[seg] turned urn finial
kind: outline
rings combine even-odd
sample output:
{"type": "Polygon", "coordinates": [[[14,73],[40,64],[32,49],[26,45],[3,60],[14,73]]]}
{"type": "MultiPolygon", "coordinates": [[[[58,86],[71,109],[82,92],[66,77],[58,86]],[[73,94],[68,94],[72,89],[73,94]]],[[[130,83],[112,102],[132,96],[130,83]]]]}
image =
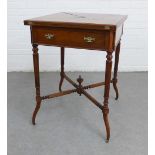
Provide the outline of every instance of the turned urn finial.
{"type": "Polygon", "coordinates": [[[83,81],[83,79],[80,74],[77,80],[77,81],[79,84],[80,86],[83,81]]]}
{"type": "Polygon", "coordinates": [[[80,74],[77,80],[78,84],[79,83],[78,89],[77,93],[78,92],[80,96],[81,96],[83,88],[82,87],[83,78],[81,76],[80,74]]]}

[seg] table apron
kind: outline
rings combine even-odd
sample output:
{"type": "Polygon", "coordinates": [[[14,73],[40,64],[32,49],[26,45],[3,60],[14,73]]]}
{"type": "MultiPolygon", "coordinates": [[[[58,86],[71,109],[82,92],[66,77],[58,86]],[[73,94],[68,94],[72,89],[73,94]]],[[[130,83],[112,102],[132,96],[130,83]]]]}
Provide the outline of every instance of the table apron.
{"type": "MultiPolygon", "coordinates": [[[[108,51],[110,38],[110,31],[92,30],[81,29],[65,28],[60,28],[46,27],[35,26],[31,27],[31,39],[33,44],[52,46],[64,47],[77,48],[88,49],[97,50],[101,50],[108,51]]],[[[113,32],[114,37],[115,36],[115,32],[113,32]]],[[[113,44],[115,44],[114,42],[113,40],[113,44]]]]}

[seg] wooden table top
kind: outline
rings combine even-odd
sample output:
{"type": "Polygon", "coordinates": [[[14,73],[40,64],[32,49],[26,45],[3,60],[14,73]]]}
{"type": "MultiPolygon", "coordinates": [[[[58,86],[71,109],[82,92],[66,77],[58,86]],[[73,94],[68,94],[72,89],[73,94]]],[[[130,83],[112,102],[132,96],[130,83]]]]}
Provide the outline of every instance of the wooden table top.
{"type": "Polygon", "coordinates": [[[128,18],[127,17],[126,15],[122,15],[104,14],[84,13],[75,13],[67,12],[63,12],[61,13],[52,14],[48,15],[39,17],[26,20],[24,20],[24,24],[26,25],[39,26],[44,26],[59,27],[78,28],[102,30],[103,29],[104,31],[107,26],[108,28],[109,29],[115,29],[125,22],[124,21],[128,18]]]}

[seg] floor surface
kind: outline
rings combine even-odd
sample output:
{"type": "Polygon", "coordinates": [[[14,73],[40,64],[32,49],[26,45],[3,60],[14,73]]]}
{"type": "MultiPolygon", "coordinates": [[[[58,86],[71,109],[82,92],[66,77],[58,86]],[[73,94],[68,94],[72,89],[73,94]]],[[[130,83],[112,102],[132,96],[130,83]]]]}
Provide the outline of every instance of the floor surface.
{"type": "MultiPolygon", "coordinates": [[[[110,112],[111,138],[108,144],[105,143],[105,129],[101,111],[84,96],[78,97],[80,96],[76,93],[65,96],[44,101],[38,114],[36,120],[37,123],[34,127],[31,123],[31,116],[35,106],[35,94],[33,73],[8,73],[8,155],[147,155],[147,113],[148,109],[147,82],[147,72],[133,73],[119,73],[119,80],[118,87],[119,85],[120,98],[116,102],[114,98],[115,94],[112,85],[111,86],[110,98],[109,102],[110,112]]],[[[41,94],[46,95],[58,90],[59,77],[59,73],[52,72],[50,73],[41,73],[41,94]]],[[[79,74],[81,74],[84,79],[84,83],[88,84],[94,82],[99,82],[103,81],[104,73],[69,73],[67,74],[74,80],[76,80],[79,74]]],[[[103,98],[104,86],[100,87],[89,90],[89,91],[98,101],[103,102],[103,98]]],[[[68,82],[64,81],[63,89],[73,88],[68,82]]]]}

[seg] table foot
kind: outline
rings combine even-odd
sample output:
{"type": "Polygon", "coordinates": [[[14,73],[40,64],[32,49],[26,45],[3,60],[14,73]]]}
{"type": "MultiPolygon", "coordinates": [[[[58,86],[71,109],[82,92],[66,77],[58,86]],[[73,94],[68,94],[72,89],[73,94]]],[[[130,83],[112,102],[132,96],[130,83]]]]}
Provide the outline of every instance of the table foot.
{"type": "Polygon", "coordinates": [[[35,125],[36,123],[35,122],[36,116],[40,108],[41,104],[41,102],[37,102],[35,109],[33,113],[32,120],[32,124],[35,125]]]}
{"type": "Polygon", "coordinates": [[[63,82],[64,81],[64,77],[61,77],[59,84],[59,90],[61,93],[62,89],[61,90],[63,82]]]}
{"type": "Polygon", "coordinates": [[[108,143],[110,138],[110,127],[108,118],[109,108],[108,107],[104,105],[103,108],[103,117],[106,129],[106,141],[104,142],[108,143]]]}
{"type": "Polygon", "coordinates": [[[113,83],[112,81],[113,85],[116,95],[115,100],[117,100],[119,96],[119,94],[117,86],[117,80],[114,80],[113,78],[113,83]]]}
{"type": "Polygon", "coordinates": [[[109,143],[109,140],[105,140],[106,143],[109,143]]]}

